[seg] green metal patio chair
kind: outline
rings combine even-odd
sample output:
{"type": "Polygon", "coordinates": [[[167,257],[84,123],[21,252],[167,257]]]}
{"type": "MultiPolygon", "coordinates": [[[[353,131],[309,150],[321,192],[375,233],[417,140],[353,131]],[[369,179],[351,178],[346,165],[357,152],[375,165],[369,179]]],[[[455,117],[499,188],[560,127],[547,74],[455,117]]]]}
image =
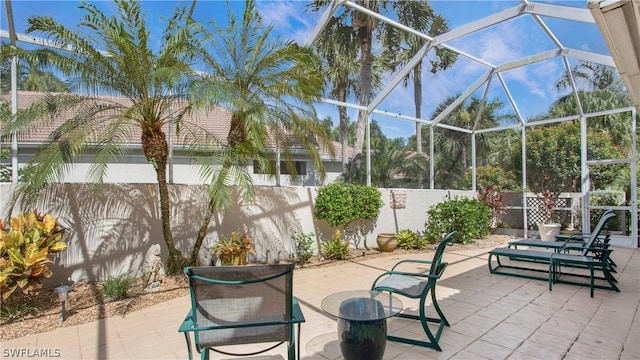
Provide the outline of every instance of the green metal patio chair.
{"type": "Polygon", "coordinates": [[[188,350],[189,359],[192,358],[190,333],[193,333],[196,350],[201,354],[201,359],[209,359],[209,350],[227,355],[240,356],[250,356],[270,350],[286,342],[288,346],[288,360],[295,360],[296,342],[298,357],[300,353],[300,343],[296,339],[295,328],[297,324],[298,338],[300,333],[300,325],[305,319],[297,301],[292,295],[292,284],[294,264],[274,265],[222,266],[191,267],[185,268],[184,272],[188,276],[191,299],[191,308],[178,331],[185,334],[188,350]],[[238,348],[245,348],[247,344],[272,343],[257,351],[249,353],[242,353],[218,348],[229,345],[242,345],[238,348]]]}
{"type": "Polygon", "coordinates": [[[446,236],[437,247],[432,261],[407,259],[397,263],[388,271],[376,278],[372,286],[372,290],[391,293],[414,299],[419,299],[419,315],[409,314],[404,311],[395,316],[420,321],[428,340],[427,341],[388,335],[387,340],[419,346],[432,348],[440,352],[439,339],[445,326],[450,326],[438,304],[435,291],[437,281],[442,275],[448,264],[442,261],[445,245],[451,245],[453,237],[458,233],[454,231],[446,236]],[[404,264],[421,264],[430,265],[429,272],[405,272],[397,269],[404,264]],[[429,294],[438,317],[427,317],[426,312],[426,301],[429,294]],[[434,323],[439,326],[434,334],[429,327],[429,323],[434,323]]]}

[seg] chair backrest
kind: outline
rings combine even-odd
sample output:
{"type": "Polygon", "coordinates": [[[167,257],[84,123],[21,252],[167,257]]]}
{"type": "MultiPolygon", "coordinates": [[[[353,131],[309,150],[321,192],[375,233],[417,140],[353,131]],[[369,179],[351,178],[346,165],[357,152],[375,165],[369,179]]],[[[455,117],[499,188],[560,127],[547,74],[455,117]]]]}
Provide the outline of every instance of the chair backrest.
{"type": "Polygon", "coordinates": [[[436,275],[440,274],[442,266],[443,266],[442,261],[443,256],[445,248],[448,244],[452,243],[454,237],[457,233],[457,231],[454,231],[449,234],[441,241],[437,247],[434,255],[432,261],[429,273],[431,275],[436,275]]]}
{"type": "Polygon", "coordinates": [[[618,215],[612,210],[608,210],[603,213],[601,217],[590,236],[589,239],[585,245],[581,255],[587,255],[590,249],[593,245],[596,240],[599,236],[607,222],[608,222],[612,219],[618,215]]]}
{"type": "Polygon", "coordinates": [[[212,327],[213,330],[196,332],[196,344],[201,348],[213,346],[243,344],[279,341],[287,341],[289,338],[292,315],[293,300],[292,291],[292,283],[294,264],[281,264],[277,265],[213,266],[184,268],[189,280],[193,318],[197,327],[212,327]]]}

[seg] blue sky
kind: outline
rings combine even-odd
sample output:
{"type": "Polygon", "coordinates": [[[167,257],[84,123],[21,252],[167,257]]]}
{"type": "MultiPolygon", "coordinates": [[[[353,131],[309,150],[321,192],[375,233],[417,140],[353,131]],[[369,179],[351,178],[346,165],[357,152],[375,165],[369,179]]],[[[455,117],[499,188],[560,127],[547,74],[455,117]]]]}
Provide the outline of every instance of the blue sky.
{"type": "MultiPolygon", "coordinates": [[[[532,17],[522,17],[453,41],[448,44],[496,65],[555,48],[553,44],[532,17]]],[[[525,117],[533,116],[545,111],[554,100],[563,95],[555,89],[555,83],[564,71],[562,60],[556,59],[504,72],[504,78],[511,93],[516,100],[518,108],[525,117]]],[[[423,78],[423,118],[428,117],[439,103],[449,96],[462,92],[488,70],[469,60],[460,58],[451,70],[433,75],[425,71],[423,78]]],[[[273,25],[277,33],[283,37],[302,42],[307,40],[320,15],[306,9],[307,1],[258,1],[257,6],[265,22],[273,25]]],[[[438,0],[430,2],[435,11],[448,19],[450,30],[500,11],[520,4],[520,1],[464,1],[438,0]]],[[[24,33],[27,26],[26,18],[36,15],[51,15],[58,21],[73,27],[78,23],[82,12],[77,9],[79,1],[34,1],[12,0],[16,31],[24,33]]],[[[541,17],[544,22],[564,46],[608,55],[608,51],[595,25],[541,17]]],[[[410,116],[415,114],[413,103],[413,90],[400,85],[392,91],[378,109],[410,116]]],[[[144,1],[143,5],[147,14],[147,24],[152,30],[160,32],[163,27],[161,17],[170,15],[176,5],[191,6],[191,0],[176,1],[144,1]]],[[[223,22],[226,17],[226,1],[200,0],[196,4],[195,17],[203,23],[212,19],[223,22]]],[[[406,137],[414,133],[414,123],[382,116],[373,115],[389,138],[406,137]]],[[[337,109],[334,105],[321,104],[317,106],[320,117],[330,116],[337,122],[337,109]]],[[[504,91],[494,82],[488,92],[489,98],[499,99],[508,105],[504,91]]],[[[545,1],[540,2],[585,9],[588,1],[545,1]]],[[[1,1],[0,29],[7,30],[5,4],[1,1]]],[[[115,6],[109,1],[98,1],[98,5],[107,11],[115,6]]],[[[244,6],[244,1],[230,1],[232,8],[240,11],[244,6]]],[[[352,109],[348,114],[353,121],[357,118],[357,113],[352,109]]],[[[473,96],[482,97],[483,87],[473,96]]],[[[511,106],[505,106],[504,112],[512,112],[511,106]]]]}

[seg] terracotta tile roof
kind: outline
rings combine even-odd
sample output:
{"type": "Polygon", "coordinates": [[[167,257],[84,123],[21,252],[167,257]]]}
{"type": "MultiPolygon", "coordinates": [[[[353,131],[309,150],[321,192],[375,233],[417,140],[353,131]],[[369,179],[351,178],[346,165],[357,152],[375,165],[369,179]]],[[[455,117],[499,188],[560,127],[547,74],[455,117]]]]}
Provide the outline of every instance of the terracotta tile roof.
{"type": "MultiPolygon", "coordinates": [[[[227,109],[216,107],[207,111],[201,110],[185,115],[183,121],[189,124],[191,128],[200,128],[216,139],[222,145],[227,144],[227,135],[230,129],[231,114],[227,109]]],[[[46,141],[55,129],[62,125],[64,119],[71,119],[72,113],[63,113],[58,116],[52,117],[51,120],[27,131],[21,131],[18,136],[18,141],[22,144],[40,144],[46,141]]],[[[40,92],[18,91],[18,109],[25,109],[41,98],[45,94],[40,92]]],[[[124,141],[125,144],[134,145],[140,145],[140,131],[137,127],[124,141]]],[[[105,103],[113,102],[125,105],[131,101],[121,97],[110,97],[103,97],[105,103]]],[[[290,147],[297,150],[304,150],[303,145],[290,135],[289,139],[290,147]]],[[[335,160],[339,160],[341,155],[341,146],[339,142],[333,142],[335,160]]],[[[174,145],[180,146],[185,144],[184,137],[179,134],[174,139],[174,145]]],[[[271,136],[265,145],[269,149],[275,149],[275,141],[271,136]]],[[[10,94],[0,95],[0,101],[10,102],[11,98],[10,94]]],[[[327,148],[320,149],[322,157],[329,157],[330,153],[327,148]]],[[[165,134],[168,134],[168,126],[164,125],[165,134]]],[[[353,151],[350,147],[348,152],[351,158],[353,151]]],[[[179,109],[181,103],[177,102],[174,106],[179,109]]]]}

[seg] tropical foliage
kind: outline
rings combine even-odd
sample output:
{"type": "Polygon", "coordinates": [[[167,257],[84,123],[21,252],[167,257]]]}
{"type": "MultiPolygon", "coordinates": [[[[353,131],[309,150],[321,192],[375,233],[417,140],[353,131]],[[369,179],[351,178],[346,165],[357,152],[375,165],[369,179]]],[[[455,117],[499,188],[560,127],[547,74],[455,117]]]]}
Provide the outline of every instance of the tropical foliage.
{"type": "Polygon", "coordinates": [[[68,246],[61,240],[65,230],[58,224],[57,219],[52,217],[48,214],[43,215],[34,210],[33,212],[24,212],[11,219],[9,224],[0,220],[0,292],[4,301],[17,290],[27,293],[38,288],[43,280],[52,276],[52,271],[47,267],[53,262],[48,255],[62,252],[68,246]]]}
{"type": "Polygon", "coordinates": [[[409,229],[402,229],[395,233],[395,237],[398,243],[398,248],[409,249],[424,249],[428,243],[427,239],[420,234],[419,232],[415,232],[409,229]]]}
{"type": "Polygon", "coordinates": [[[171,20],[167,22],[162,36],[164,40],[157,51],[151,50],[150,34],[139,2],[115,1],[117,13],[110,16],[93,3],[84,2],[78,7],[85,12],[78,29],[71,29],[49,16],[37,16],[28,19],[29,24],[28,33],[44,35],[65,49],[14,49],[12,54],[32,64],[57,70],[72,81],[72,87],[79,92],[47,93],[10,127],[6,131],[39,127],[51,123],[51,116],[58,119],[55,129],[37,153],[26,165],[34,165],[26,181],[18,184],[14,199],[28,205],[33,203],[49,183],[62,181],[71,164],[87,153],[92,152],[94,161],[89,171],[90,182],[101,183],[110,162],[122,156],[127,151],[120,145],[126,143],[132,133],[139,132],[145,158],[154,168],[158,185],[163,236],[168,249],[168,273],[179,273],[186,261],[175,245],[170,226],[170,209],[167,173],[168,142],[164,129],[173,121],[178,124],[190,107],[184,96],[188,85],[190,40],[196,31],[184,14],[184,10],[177,9],[171,20]],[[119,101],[113,98],[105,98],[105,94],[123,96],[127,101],[119,101]]]}
{"type": "MultiPolygon", "coordinates": [[[[548,189],[553,192],[580,191],[580,173],[581,169],[580,158],[580,124],[576,122],[566,122],[549,126],[535,127],[528,131],[526,136],[527,148],[527,185],[533,192],[541,192],[548,189]]],[[[621,158],[625,152],[614,144],[609,133],[590,130],[586,133],[590,159],[610,159],[621,158]]],[[[604,188],[622,173],[623,164],[612,164],[605,167],[599,167],[591,169],[590,177],[595,188],[604,188]]],[[[521,172],[521,156],[517,152],[522,146],[516,143],[513,147],[514,155],[513,159],[514,167],[514,173],[520,176],[521,172]]]]}
{"type": "MultiPolygon", "coordinates": [[[[375,55],[374,39],[379,40],[383,47],[393,42],[381,40],[397,38],[401,35],[393,28],[363,12],[346,7],[343,12],[334,15],[334,21],[341,24],[343,31],[340,39],[349,38],[349,47],[357,43],[359,55],[358,92],[358,102],[362,107],[367,107],[377,85],[375,80],[378,75],[375,66],[376,58],[390,59],[398,53],[397,49],[388,49],[384,53],[375,55]]],[[[356,0],[355,4],[376,12],[386,14],[393,14],[419,30],[432,35],[436,35],[447,30],[446,20],[436,14],[427,2],[409,1],[363,0],[356,0]]],[[[365,126],[368,120],[368,111],[360,110],[356,126],[356,138],[354,144],[354,155],[362,154],[364,142],[365,126]]],[[[443,59],[435,60],[432,65],[434,69],[448,66],[456,58],[446,52],[438,51],[436,56],[443,59]]],[[[322,10],[332,2],[326,0],[314,0],[309,7],[314,11],[322,10]]],[[[411,37],[401,39],[410,44],[412,50],[419,46],[425,40],[411,37]]],[[[389,61],[389,67],[397,66],[401,60],[389,61]]],[[[421,101],[421,97],[416,97],[416,101],[421,101]]],[[[421,88],[418,83],[416,89],[421,88]]],[[[330,32],[335,33],[330,27],[330,32]]]]}
{"type": "Polygon", "coordinates": [[[200,51],[198,57],[202,63],[201,73],[193,88],[193,93],[207,109],[214,105],[221,106],[231,112],[231,125],[226,140],[226,145],[217,153],[217,157],[210,157],[210,148],[193,148],[199,153],[198,162],[205,166],[202,173],[209,180],[211,197],[189,259],[191,263],[196,262],[213,215],[231,204],[234,184],[241,190],[244,200],[252,201],[254,193],[252,179],[246,168],[250,160],[255,161],[260,169],[276,178],[276,184],[280,184],[280,163],[285,162],[289,173],[296,177],[296,171],[293,156],[295,151],[304,149],[322,181],[326,175],[319,151],[325,149],[332,153],[332,145],[327,131],[317,119],[313,103],[321,97],[324,86],[319,60],[312,48],[271,36],[273,27],[264,25],[253,1],[247,1],[241,19],[228,9],[228,23],[225,27],[212,21],[203,40],[197,47],[200,51]],[[266,145],[276,141],[276,161],[268,154],[266,145]]]}
{"type": "Polygon", "coordinates": [[[226,262],[235,256],[245,255],[249,253],[255,254],[254,241],[244,232],[240,237],[234,230],[229,237],[221,237],[212,249],[213,254],[215,254],[217,258],[222,260],[222,262],[226,262]]]}
{"type": "Polygon", "coordinates": [[[7,48],[5,56],[16,55],[28,63],[56,70],[72,81],[75,92],[48,93],[11,126],[2,129],[7,133],[21,129],[31,129],[50,123],[51,116],[57,118],[56,128],[37,154],[25,166],[30,170],[17,188],[14,201],[29,204],[34,202],[49,183],[63,181],[65,174],[82,155],[91,154],[94,162],[89,171],[89,182],[101,184],[109,165],[129,150],[123,146],[133,134],[139,133],[145,158],[155,171],[158,187],[163,236],[168,249],[167,273],[178,273],[188,264],[197,265],[199,252],[213,214],[231,204],[232,185],[237,185],[245,200],[251,200],[253,193],[252,179],[245,168],[251,158],[270,174],[279,177],[280,155],[287,165],[289,172],[295,176],[293,153],[301,149],[310,157],[321,180],[325,175],[318,149],[332,150],[327,134],[317,121],[313,103],[322,96],[323,83],[319,60],[311,48],[272,38],[271,27],[263,24],[253,1],[247,1],[241,19],[229,10],[229,21],[226,27],[211,22],[211,29],[192,20],[184,8],[177,8],[162,33],[163,42],[157,51],[150,47],[151,32],[147,26],[140,2],[118,0],[116,14],[111,16],[92,3],[84,2],[79,6],[85,12],[79,29],[70,29],[50,17],[40,16],[29,19],[29,33],[43,34],[70,51],[46,49],[28,50],[7,48]],[[178,249],[173,239],[167,173],[169,147],[166,132],[170,127],[194,153],[194,162],[202,166],[201,176],[210,184],[207,211],[189,256],[185,257],[178,249]],[[184,121],[186,115],[195,116],[200,109],[207,110],[220,105],[232,113],[231,128],[226,139],[219,139],[195,123],[184,121]],[[265,146],[274,142],[277,146],[275,163],[265,146]],[[191,68],[194,63],[202,64],[202,69],[191,68]]]}
{"type": "Polygon", "coordinates": [[[348,257],[350,253],[349,248],[349,242],[345,240],[342,240],[341,233],[340,229],[336,229],[335,233],[333,234],[331,239],[323,242],[321,246],[323,255],[328,259],[344,259],[348,257]]]}

